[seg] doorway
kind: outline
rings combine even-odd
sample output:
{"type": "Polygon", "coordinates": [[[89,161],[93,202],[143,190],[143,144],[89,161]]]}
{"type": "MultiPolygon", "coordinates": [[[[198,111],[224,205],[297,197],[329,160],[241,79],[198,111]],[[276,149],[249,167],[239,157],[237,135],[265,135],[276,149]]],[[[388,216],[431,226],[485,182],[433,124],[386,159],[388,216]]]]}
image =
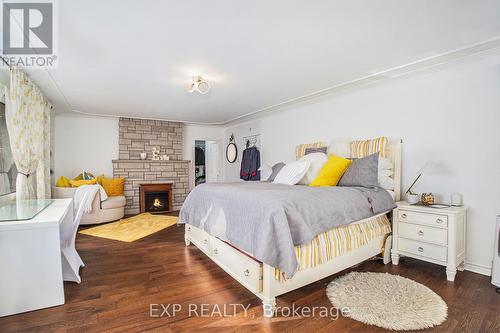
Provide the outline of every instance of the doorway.
{"type": "Polygon", "coordinates": [[[208,182],[216,182],[221,181],[221,151],[219,142],[211,140],[195,140],[195,178],[195,186],[208,182]]]}
{"type": "Polygon", "coordinates": [[[195,186],[197,186],[206,182],[206,169],[205,158],[206,142],[203,140],[196,140],[195,143],[195,186]]]}

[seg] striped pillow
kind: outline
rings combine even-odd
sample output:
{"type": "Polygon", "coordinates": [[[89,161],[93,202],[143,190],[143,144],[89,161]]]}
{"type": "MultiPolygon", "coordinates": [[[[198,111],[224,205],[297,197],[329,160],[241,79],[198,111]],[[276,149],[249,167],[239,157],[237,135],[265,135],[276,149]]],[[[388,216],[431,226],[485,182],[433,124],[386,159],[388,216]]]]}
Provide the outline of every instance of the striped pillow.
{"type": "Polygon", "coordinates": [[[325,142],[321,142],[319,141],[317,142],[311,143],[298,145],[295,150],[296,156],[296,160],[298,160],[306,154],[305,150],[308,148],[316,148],[325,147],[327,146],[325,142]]]}
{"type": "Polygon", "coordinates": [[[304,154],[304,155],[308,155],[314,153],[322,153],[327,154],[327,147],[319,147],[317,148],[306,148],[304,154]]]}
{"type": "Polygon", "coordinates": [[[386,136],[373,139],[369,140],[360,140],[351,142],[351,158],[362,158],[374,154],[378,152],[380,153],[380,157],[386,157],[386,152],[387,140],[386,136]]]}

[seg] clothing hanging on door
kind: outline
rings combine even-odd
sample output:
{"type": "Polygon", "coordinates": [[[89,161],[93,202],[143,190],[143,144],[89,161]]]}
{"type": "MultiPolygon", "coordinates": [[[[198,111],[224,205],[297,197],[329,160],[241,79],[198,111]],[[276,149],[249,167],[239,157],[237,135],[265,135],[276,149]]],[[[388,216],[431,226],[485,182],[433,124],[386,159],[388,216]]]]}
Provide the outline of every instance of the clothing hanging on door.
{"type": "Polygon", "coordinates": [[[249,147],[244,150],[241,163],[240,175],[240,179],[247,181],[260,181],[260,170],[259,172],[260,164],[260,153],[257,147],[249,147]]]}

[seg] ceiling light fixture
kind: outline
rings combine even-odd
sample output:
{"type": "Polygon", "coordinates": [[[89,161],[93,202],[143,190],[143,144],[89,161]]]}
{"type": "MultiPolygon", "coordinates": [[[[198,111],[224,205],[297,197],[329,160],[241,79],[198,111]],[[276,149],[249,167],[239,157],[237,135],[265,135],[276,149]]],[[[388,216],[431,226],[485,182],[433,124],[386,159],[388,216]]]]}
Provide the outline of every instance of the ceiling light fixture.
{"type": "Polygon", "coordinates": [[[192,93],[196,91],[201,94],[203,94],[203,95],[208,93],[210,89],[210,85],[209,82],[204,79],[200,76],[193,76],[192,79],[192,83],[189,92],[192,93]]]}

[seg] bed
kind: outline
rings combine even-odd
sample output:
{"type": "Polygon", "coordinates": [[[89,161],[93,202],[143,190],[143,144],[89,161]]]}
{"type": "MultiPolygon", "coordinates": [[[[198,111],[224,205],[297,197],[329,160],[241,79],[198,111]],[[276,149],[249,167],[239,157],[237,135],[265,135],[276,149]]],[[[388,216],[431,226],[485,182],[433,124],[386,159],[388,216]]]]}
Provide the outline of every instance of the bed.
{"type": "MultiPolygon", "coordinates": [[[[185,238],[186,246],[193,244],[206,254],[212,260],[245,287],[262,300],[264,316],[271,317],[275,314],[276,297],[321,279],[357,264],[380,253],[390,229],[387,213],[394,209],[394,200],[385,190],[376,188],[371,189],[350,187],[313,188],[299,185],[294,186],[257,182],[240,183],[217,183],[200,185],[187,197],[179,216],[179,223],[185,223],[185,238]]],[[[401,140],[389,139],[385,152],[386,157],[393,163],[394,177],[394,196],[396,201],[400,198],[401,140]]]]}

